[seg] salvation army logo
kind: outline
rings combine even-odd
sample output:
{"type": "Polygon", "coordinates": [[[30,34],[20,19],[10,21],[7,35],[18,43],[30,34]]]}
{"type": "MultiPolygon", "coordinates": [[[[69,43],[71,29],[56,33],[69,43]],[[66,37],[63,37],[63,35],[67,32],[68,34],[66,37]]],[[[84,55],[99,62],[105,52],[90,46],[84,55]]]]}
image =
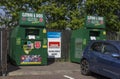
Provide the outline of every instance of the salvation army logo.
{"type": "Polygon", "coordinates": [[[24,21],[27,19],[24,17],[21,19],[24,21]]]}
{"type": "Polygon", "coordinates": [[[42,48],[41,47],[41,42],[40,41],[36,41],[35,44],[34,44],[36,49],[42,48]]]}
{"type": "Polygon", "coordinates": [[[39,21],[42,22],[43,22],[43,18],[40,18],[39,21]]]}

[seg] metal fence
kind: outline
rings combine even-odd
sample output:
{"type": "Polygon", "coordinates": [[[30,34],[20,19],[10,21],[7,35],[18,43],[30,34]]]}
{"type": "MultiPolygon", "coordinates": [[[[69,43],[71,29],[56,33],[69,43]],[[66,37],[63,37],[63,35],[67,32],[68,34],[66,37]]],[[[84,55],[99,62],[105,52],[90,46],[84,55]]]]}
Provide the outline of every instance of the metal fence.
{"type": "Polygon", "coordinates": [[[107,32],[107,40],[115,40],[120,41],[120,32],[107,32]]]}
{"type": "Polygon", "coordinates": [[[0,74],[4,76],[6,75],[7,69],[7,47],[8,49],[7,43],[8,39],[7,41],[7,30],[5,29],[0,29],[0,74]]]}

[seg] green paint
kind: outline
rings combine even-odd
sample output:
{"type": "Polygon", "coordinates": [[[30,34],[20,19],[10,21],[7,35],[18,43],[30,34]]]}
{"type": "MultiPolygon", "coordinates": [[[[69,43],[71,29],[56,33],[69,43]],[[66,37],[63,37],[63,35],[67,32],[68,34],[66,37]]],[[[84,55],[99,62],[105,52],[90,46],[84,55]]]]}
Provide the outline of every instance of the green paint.
{"type": "Polygon", "coordinates": [[[105,24],[104,17],[96,16],[87,16],[86,18],[85,27],[90,28],[105,28],[105,24]]]}
{"type": "Polygon", "coordinates": [[[16,45],[20,45],[21,43],[21,38],[17,38],[16,41],[16,45]]]}
{"type": "Polygon", "coordinates": [[[86,39],[83,39],[83,45],[86,45],[86,39]]]}
{"type": "Polygon", "coordinates": [[[36,27],[35,26],[41,27],[45,27],[46,20],[45,19],[45,15],[44,14],[30,13],[22,13],[21,11],[20,16],[19,25],[21,25],[25,27],[25,26],[34,27],[32,26],[36,27]]]}

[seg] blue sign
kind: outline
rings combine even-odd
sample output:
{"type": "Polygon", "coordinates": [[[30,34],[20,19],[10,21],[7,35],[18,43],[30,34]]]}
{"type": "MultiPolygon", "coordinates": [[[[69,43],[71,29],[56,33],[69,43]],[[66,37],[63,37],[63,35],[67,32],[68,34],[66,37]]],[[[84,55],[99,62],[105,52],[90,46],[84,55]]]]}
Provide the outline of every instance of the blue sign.
{"type": "Polygon", "coordinates": [[[48,32],[47,35],[48,38],[61,38],[61,32],[48,32]]]}

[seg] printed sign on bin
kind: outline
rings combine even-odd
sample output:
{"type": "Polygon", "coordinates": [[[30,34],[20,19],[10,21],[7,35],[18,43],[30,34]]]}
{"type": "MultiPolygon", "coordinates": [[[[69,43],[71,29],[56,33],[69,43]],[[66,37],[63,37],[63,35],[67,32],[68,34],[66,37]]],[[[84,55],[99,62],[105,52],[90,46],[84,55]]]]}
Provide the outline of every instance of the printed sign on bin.
{"type": "Polygon", "coordinates": [[[52,48],[59,48],[60,46],[60,42],[49,42],[49,47],[52,48]]]}
{"type": "Polygon", "coordinates": [[[48,41],[48,58],[61,58],[61,32],[49,32],[47,33],[48,41]]]}
{"type": "Polygon", "coordinates": [[[40,41],[36,41],[35,44],[35,48],[38,49],[41,47],[41,42],[40,41]]]}

